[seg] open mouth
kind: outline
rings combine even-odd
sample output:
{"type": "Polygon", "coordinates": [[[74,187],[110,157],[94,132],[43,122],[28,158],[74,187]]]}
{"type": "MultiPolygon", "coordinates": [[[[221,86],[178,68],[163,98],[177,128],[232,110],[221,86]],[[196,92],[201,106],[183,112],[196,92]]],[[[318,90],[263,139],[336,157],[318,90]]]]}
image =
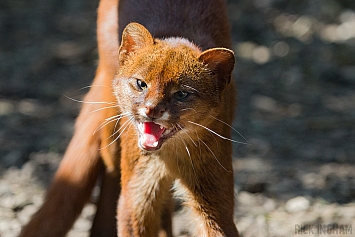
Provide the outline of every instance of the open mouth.
{"type": "Polygon", "coordinates": [[[139,140],[138,142],[141,149],[149,151],[158,150],[162,145],[164,141],[175,134],[178,130],[177,128],[167,128],[159,124],[152,122],[139,122],[137,126],[139,133],[139,140]]]}

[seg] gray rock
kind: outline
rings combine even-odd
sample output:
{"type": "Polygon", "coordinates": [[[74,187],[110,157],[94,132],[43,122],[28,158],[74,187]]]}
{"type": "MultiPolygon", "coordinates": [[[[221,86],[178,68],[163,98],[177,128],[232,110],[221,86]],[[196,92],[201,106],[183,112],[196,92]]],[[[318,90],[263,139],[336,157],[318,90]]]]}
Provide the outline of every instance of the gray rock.
{"type": "Polygon", "coordinates": [[[290,213],[294,213],[307,210],[310,206],[310,201],[304,197],[300,196],[293,198],[287,201],[285,205],[285,209],[290,213]]]}

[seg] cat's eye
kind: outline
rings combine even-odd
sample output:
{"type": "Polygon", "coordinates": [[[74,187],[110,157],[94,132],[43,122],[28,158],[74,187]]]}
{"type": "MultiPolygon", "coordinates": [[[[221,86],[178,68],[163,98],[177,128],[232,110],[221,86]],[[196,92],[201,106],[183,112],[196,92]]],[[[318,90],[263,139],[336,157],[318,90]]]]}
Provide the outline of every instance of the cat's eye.
{"type": "Polygon", "coordinates": [[[186,99],[190,96],[190,93],[185,91],[179,91],[175,93],[174,94],[174,98],[180,101],[184,101],[186,99]]]}
{"type": "Polygon", "coordinates": [[[147,89],[148,87],[146,83],[139,79],[137,79],[137,85],[138,89],[142,91],[147,89]]]}

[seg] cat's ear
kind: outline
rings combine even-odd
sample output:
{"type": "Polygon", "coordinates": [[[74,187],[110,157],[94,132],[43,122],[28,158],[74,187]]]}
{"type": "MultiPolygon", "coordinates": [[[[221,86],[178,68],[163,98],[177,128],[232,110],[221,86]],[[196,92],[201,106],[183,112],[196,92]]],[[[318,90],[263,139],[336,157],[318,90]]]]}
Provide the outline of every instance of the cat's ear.
{"type": "Polygon", "coordinates": [[[119,58],[121,59],[125,56],[133,52],[138,49],[145,47],[150,46],[154,44],[154,40],[152,36],[148,30],[142,25],[138,23],[131,23],[127,25],[123,31],[122,36],[121,44],[119,50],[119,58]]]}
{"type": "Polygon", "coordinates": [[[230,83],[232,71],[234,67],[235,61],[235,59],[233,51],[228,49],[222,48],[213,48],[205,51],[200,54],[199,59],[201,62],[205,63],[212,72],[217,74],[220,86],[223,88],[230,83]]]}

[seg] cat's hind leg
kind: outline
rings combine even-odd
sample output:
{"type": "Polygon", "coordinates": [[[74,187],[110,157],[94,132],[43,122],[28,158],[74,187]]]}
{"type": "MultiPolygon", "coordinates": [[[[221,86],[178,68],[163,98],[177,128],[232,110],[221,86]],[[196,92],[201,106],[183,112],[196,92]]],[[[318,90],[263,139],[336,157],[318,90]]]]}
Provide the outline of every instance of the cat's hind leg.
{"type": "Polygon", "coordinates": [[[86,119],[83,116],[78,119],[76,131],[72,139],[50,187],[47,193],[43,204],[37,213],[33,216],[31,221],[24,227],[20,235],[22,237],[60,237],[64,236],[72,226],[85,204],[89,199],[93,188],[96,182],[98,176],[103,167],[103,163],[99,155],[99,138],[92,133],[89,128],[95,126],[93,115],[86,119]]]}
{"type": "MultiPolygon", "coordinates": [[[[31,220],[22,230],[20,237],[60,237],[64,236],[72,226],[84,206],[90,199],[92,190],[97,180],[100,173],[105,169],[100,154],[100,147],[101,141],[100,132],[96,132],[99,127],[102,123],[104,115],[101,113],[101,109],[105,104],[102,100],[102,86],[93,86],[84,99],[83,106],[75,125],[75,132],[73,136],[47,193],[42,207],[34,215],[31,220]]],[[[98,70],[95,81],[99,84],[106,79],[106,74],[104,70],[98,70]]]]}
{"type": "Polygon", "coordinates": [[[97,212],[96,212],[91,231],[91,237],[117,237],[117,229],[116,225],[117,221],[116,219],[117,211],[117,203],[120,191],[120,174],[116,172],[110,172],[106,169],[103,174],[100,187],[100,194],[99,199],[97,205],[97,212]]]}

